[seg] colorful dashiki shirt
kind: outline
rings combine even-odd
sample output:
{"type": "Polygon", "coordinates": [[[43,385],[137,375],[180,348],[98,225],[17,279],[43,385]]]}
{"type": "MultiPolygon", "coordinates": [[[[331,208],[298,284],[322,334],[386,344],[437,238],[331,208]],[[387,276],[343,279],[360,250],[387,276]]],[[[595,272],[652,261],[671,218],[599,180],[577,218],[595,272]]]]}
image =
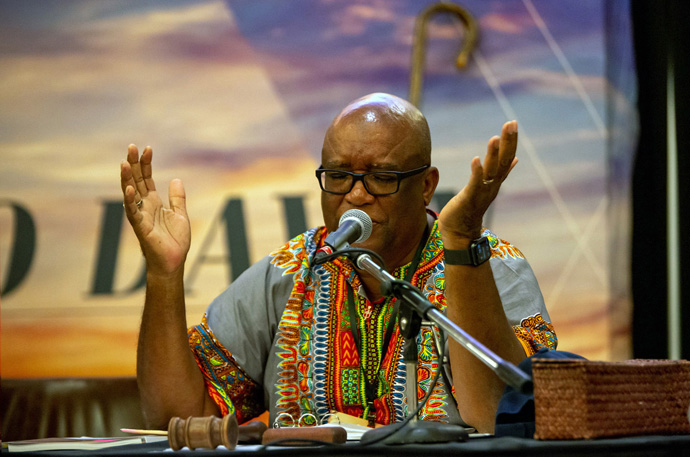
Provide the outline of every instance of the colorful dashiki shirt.
{"type": "MultiPolygon", "coordinates": [[[[396,320],[389,347],[382,347],[388,321],[396,318],[394,298],[371,304],[360,292],[360,280],[349,261],[342,257],[310,269],[311,256],[322,246],[328,232],[321,226],[298,236],[247,270],[210,305],[201,324],[189,330],[189,342],[206,380],[209,392],[224,414],[235,412],[241,424],[269,409],[271,422],[284,411],[296,418],[310,414],[319,419],[333,410],[360,417],[368,415],[365,378],[377,389],[374,404],[376,423],[385,424],[403,420],[407,414],[403,341],[396,320]],[[356,318],[350,315],[348,304],[348,283],[354,292],[356,318]],[[358,349],[351,329],[353,322],[358,323],[363,342],[358,349]]],[[[543,347],[555,349],[558,342],[536,280],[528,263],[518,249],[486,230],[492,249],[491,266],[506,314],[528,355],[543,347]]],[[[431,388],[431,396],[419,415],[426,420],[458,423],[460,419],[449,376],[439,376],[437,383],[431,386],[435,374],[441,365],[437,346],[444,347],[442,336],[432,323],[424,323],[417,339],[417,398],[422,399],[431,388]]],[[[442,241],[435,222],[411,282],[442,312],[445,308],[442,241]]],[[[391,273],[403,279],[409,264],[391,273]]]]}

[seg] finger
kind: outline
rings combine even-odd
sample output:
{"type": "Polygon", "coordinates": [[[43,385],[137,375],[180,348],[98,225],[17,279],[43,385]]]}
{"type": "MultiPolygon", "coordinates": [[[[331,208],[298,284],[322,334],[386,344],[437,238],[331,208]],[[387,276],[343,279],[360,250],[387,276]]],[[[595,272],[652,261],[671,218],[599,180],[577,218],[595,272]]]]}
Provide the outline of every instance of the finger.
{"type": "Polygon", "coordinates": [[[127,186],[134,186],[134,182],[132,178],[131,166],[127,160],[123,160],[120,165],[121,185],[121,189],[124,196],[127,186]]]}
{"type": "Polygon", "coordinates": [[[504,178],[513,166],[513,160],[516,155],[518,138],[517,121],[513,120],[504,124],[502,129],[499,147],[499,161],[498,174],[504,178]]]}
{"type": "Polygon", "coordinates": [[[125,188],[124,193],[124,202],[125,212],[128,218],[132,224],[141,219],[143,216],[140,211],[140,209],[136,202],[137,202],[134,187],[130,185],[125,188]]]}
{"type": "Polygon", "coordinates": [[[471,171],[470,177],[468,183],[468,188],[479,188],[482,184],[484,180],[484,169],[482,165],[481,161],[479,157],[475,156],[471,161],[470,165],[471,171]]]}
{"type": "Polygon", "coordinates": [[[482,220],[488,203],[485,203],[488,197],[490,203],[490,187],[483,184],[485,170],[479,157],[474,157],[470,164],[471,171],[469,180],[467,186],[458,194],[454,210],[457,223],[455,227],[458,233],[469,234],[472,238],[476,238],[481,230],[482,220]]]}
{"type": "Polygon", "coordinates": [[[145,197],[148,193],[146,188],[146,184],[142,175],[141,165],[139,160],[139,156],[138,149],[134,144],[129,144],[128,151],[127,160],[131,167],[132,173],[132,178],[134,182],[134,188],[141,198],[145,197]]]}
{"type": "Polygon", "coordinates": [[[509,167],[508,171],[505,173],[501,182],[505,180],[513,169],[517,164],[518,163],[518,159],[519,158],[515,157],[509,167]]]}
{"type": "Polygon", "coordinates": [[[493,136],[489,141],[486,154],[483,165],[483,183],[490,184],[496,177],[499,166],[499,150],[500,138],[497,136],[493,136]]]}
{"type": "Polygon", "coordinates": [[[181,179],[172,179],[169,185],[169,200],[170,208],[176,213],[180,214],[187,215],[186,208],[186,196],[184,188],[181,179]]]}
{"type": "Polygon", "coordinates": [[[141,168],[142,178],[146,187],[147,191],[155,191],[155,183],[152,177],[152,148],[149,146],[147,146],[142,153],[139,162],[141,168]]]}

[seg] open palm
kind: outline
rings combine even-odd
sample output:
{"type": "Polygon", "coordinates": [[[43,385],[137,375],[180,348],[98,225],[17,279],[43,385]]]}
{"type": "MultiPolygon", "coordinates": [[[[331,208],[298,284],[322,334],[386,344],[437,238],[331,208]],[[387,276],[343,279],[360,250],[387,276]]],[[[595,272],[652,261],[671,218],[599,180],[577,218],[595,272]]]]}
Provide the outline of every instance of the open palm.
{"type": "Polygon", "coordinates": [[[169,186],[169,208],[165,207],[156,189],[152,174],[152,148],[146,147],[140,157],[136,145],[129,145],[127,159],[121,163],[121,187],[123,192],[126,215],[138,239],[147,262],[148,272],[160,274],[170,274],[180,270],[183,266],[190,246],[191,230],[186,208],[186,199],[183,185],[179,179],[172,180],[169,186]]]}
{"type": "Polygon", "coordinates": [[[483,163],[479,157],[473,158],[471,162],[471,173],[469,181],[463,189],[449,201],[439,214],[439,222],[442,227],[442,233],[445,235],[471,239],[477,238],[481,233],[483,217],[489,206],[497,196],[501,185],[517,162],[516,154],[517,144],[517,121],[512,121],[504,124],[500,137],[496,136],[490,139],[483,163]]]}

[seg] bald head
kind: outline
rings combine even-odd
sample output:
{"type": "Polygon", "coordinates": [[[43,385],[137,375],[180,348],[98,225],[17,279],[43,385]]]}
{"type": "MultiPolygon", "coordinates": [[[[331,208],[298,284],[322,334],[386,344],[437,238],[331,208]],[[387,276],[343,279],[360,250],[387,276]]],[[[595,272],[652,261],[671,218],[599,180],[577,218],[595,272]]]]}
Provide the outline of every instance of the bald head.
{"type": "Polygon", "coordinates": [[[399,137],[400,141],[414,144],[412,150],[420,164],[430,164],[431,156],[431,142],[428,124],[424,116],[414,105],[399,97],[384,93],[373,93],[360,98],[347,105],[333,120],[326,133],[324,145],[339,131],[349,129],[371,130],[384,129],[394,133],[399,137]]]}

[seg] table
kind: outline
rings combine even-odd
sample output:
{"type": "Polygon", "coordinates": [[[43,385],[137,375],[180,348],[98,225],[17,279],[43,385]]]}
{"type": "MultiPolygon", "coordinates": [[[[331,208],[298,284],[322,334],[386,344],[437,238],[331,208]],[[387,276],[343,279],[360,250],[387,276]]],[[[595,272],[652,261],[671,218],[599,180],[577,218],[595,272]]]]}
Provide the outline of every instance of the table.
{"type": "MultiPolygon", "coordinates": [[[[298,448],[241,446],[231,452],[226,449],[208,450],[178,451],[174,454],[181,457],[227,455],[238,457],[247,457],[260,455],[281,457],[290,456],[308,457],[335,456],[370,457],[392,456],[396,457],[419,456],[439,457],[456,456],[550,456],[585,457],[608,456],[618,457],[623,456],[647,457],[668,456],[690,456],[690,435],[678,436],[641,436],[610,439],[567,441],[542,441],[524,438],[504,437],[473,438],[465,442],[436,444],[384,445],[363,446],[358,443],[352,443],[322,447],[302,447],[298,448]]],[[[38,456],[72,456],[77,455],[87,457],[104,455],[114,457],[122,457],[166,455],[170,457],[172,451],[164,452],[168,447],[166,442],[105,449],[98,451],[53,451],[10,453],[3,448],[2,457],[7,457],[11,454],[23,457],[38,456]]]]}

